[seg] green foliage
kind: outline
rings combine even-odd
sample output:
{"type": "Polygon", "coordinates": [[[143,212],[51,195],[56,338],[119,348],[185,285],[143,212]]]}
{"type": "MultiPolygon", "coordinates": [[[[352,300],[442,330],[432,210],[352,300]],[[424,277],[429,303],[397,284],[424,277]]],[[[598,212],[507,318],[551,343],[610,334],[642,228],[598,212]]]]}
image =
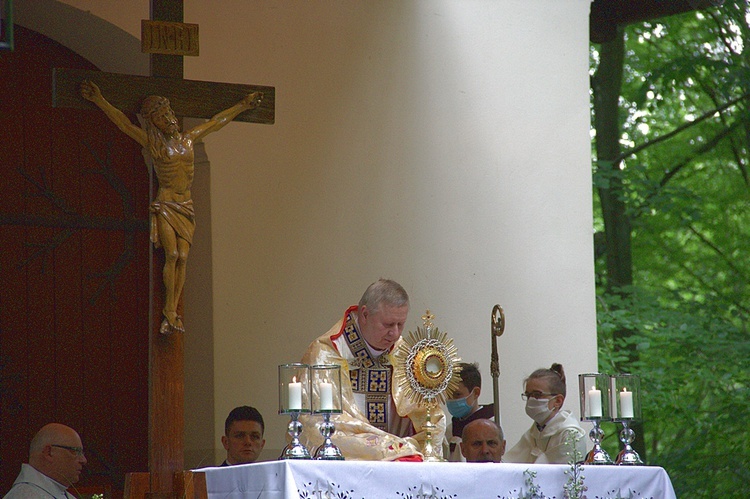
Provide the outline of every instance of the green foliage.
{"type": "MultiPolygon", "coordinates": [[[[629,367],[641,376],[642,403],[645,435],[639,435],[648,443],[647,462],[665,467],[670,474],[679,497],[750,497],[750,448],[746,445],[750,438],[750,346],[747,334],[730,321],[720,318],[723,312],[708,305],[675,297],[660,297],[639,289],[632,289],[626,303],[619,297],[601,297],[598,309],[600,369],[605,372],[616,372],[625,341],[635,344],[639,353],[639,360],[629,367]],[[621,342],[613,339],[613,332],[622,327],[632,328],[638,332],[621,342]]],[[[617,452],[616,429],[611,427],[605,430],[613,435],[608,450],[612,456],[617,452]]]]}
{"type": "MultiPolygon", "coordinates": [[[[750,497],[750,453],[748,449],[750,412],[750,264],[747,254],[750,240],[750,22],[750,6],[746,0],[727,0],[722,6],[630,26],[625,30],[625,71],[620,103],[622,162],[599,162],[609,168],[594,168],[594,189],[606,189],[615,178],[624,188],[619,194],[631,227],[633,287],[606,291],[607,271],[603,259],[597,259],[597,273],[600,371],[629,372],[640,374],[643,393],[644,433],[637,436],[645,441],[647,462],[665,467],[672,478],[678,497],[750,497]]],[[[608,435],[603,444],[613,458],[619,449],[614,425],[604,428],[608,435]]],[[[596,205],[594,227],[602,231],[601,206],[596,205]]],[[[592,72],[600,59],[596,48],[592,46],[592,72]]]]}

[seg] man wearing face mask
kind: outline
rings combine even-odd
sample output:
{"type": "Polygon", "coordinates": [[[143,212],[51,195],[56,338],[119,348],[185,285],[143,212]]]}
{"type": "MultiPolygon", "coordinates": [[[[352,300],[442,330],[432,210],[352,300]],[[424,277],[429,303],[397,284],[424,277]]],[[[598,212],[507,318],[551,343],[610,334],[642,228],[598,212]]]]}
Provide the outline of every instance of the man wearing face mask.
{"type": "Polygon", "coordinates": [[[465,462],[466,460],[461,451],[462,432],[469,423],[479,419],[485,419],[494,420],[494,404],[480,406],[478,401],[481,391],[481,376],[477,363],[461,363],[460,380],[458,387],[453,392],[451,398],[446,401],[446,406],[452,418],[446,433],[449,445],[448,452],[448,461],[455,462],[465,462]]]}
{"type": "Polygon", "coordinates": [[[582,460],[586,453],[585,433],[570,412],[561,410],[566,394],[566,380],[562,365],[554,363],[549,369],[537,369],[525,381],[525,390],[521,397],[526,401],[526,413],[534,422],[531,427],[521,438],[518,443],[504,455],[504,463],[566,464],[582,460]]]}

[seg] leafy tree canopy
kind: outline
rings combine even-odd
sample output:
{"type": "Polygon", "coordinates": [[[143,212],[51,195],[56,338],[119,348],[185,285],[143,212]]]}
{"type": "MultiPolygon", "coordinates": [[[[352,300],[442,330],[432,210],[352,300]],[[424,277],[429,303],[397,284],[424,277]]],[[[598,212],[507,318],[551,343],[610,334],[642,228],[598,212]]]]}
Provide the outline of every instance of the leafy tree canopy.
{"type": "MultiPolygon", "coordinates": [[[[596,151],[619,151],[619,156],[594,158],[594,187],[599,195],[595,208],[600,364],[602,372],[633,372],[641,375],[644,415],[644,449],[648,462],[666,467],[680,497],[750,497],[750,451],[747,447],[750,416],[750,260],[747,255],[750,239],[750,10],[747,0],[727,0],[722,6],[629,26],[622,33],[622,81],[604,81],[600,70],[612,61],[613,47],[592,46],[592,106],[596,151]],[[616,264],[629,266],[632,282],[612,287],[612,264],[604,264],[614,251],[630,252],[616,264]],[[620,92],[616,116],[596,98],[604,84],[620,92]],[[602,147],[609,136],[595,126],[607,117],[617,121],[616,147],[602,147]]],[[[606,442],[616,455],[618,444],[614,435],[606,442]]]]}

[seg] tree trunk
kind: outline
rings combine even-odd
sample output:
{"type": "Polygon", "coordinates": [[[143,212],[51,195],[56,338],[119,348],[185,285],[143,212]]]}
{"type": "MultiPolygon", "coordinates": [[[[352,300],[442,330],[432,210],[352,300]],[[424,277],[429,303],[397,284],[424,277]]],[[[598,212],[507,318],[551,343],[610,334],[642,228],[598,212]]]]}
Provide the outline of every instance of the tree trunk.
{"type": "Polygon", "coordinates": [[[599,175],[607,179],[608,183],[598,189],[603,215],[605,230],[607,285],[607,292],[620,292],[621,288],[632,285],[631,224],[626,212],[619,158],[621,154],[620,140],[621,132],[619,105],[619,99],[621,94],[624,59],[624,37],[622,29],[618,29],[617,36],[612,40],[600,45],[600,63],[592,81],[594,100],[594,114],[596,137],[597,168],[599,175]]]}
{"type": "MultiPolygon", "coordinates": [[[[624,297],[630,293],[630,287],[633,283],[633,272],[631,238],[631,222],[627,212],[620,158],[621,154],[620,138],[622,133],[619,106],[625,55],[623,30],[618,28],[616,36],[611,40],[601,44],[599,48],[600,61],[596,72],[592,79],[592,86],[594,102],[594,120],[596,135],[597,174],[601,180],[598,189],[605,230],[606,292],[612,294],[618,294],[624,297]]],[[[634,345],[627,343],[627,361],[618,367],[621,372],[630,372],[630,365],[639,357],[634,345]]],[[[633,429],[642,437],[633,441],[633,447],[645,461],[646,446],[643,437],[643,427],[639,425],[633,429]]],[[[615,340],[627,338],[633,334],[632,330],[620,329],[614,333],[615,340]]]]}

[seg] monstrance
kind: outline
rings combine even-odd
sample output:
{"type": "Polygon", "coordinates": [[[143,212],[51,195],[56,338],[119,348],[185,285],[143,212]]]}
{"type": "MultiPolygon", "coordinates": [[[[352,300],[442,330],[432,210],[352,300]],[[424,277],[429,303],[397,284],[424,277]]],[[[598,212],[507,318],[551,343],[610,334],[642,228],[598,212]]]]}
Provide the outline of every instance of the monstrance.
{"type": "Polygon", "coordinates": [[[445,402],[447,392],[456,390],[460,381],[456,375],[460,372],[459,359],[456,354],[458,350],[446,333],[442,332],[432,323],[433,316],[428,309],[422,317],[423,326],[417,328],[416,332],[409,332],[403,339],[394,357],[395,363],[395,377],[399,387],[403,389],[410,401],[424,407],[426,411],[426,420],[423,426],[426,436],[422,451],[425,461],[443,461],[440,450],[433,445],[432,436],[436,426],[431,420],[431,412],[440,404],[445,402]]]}

